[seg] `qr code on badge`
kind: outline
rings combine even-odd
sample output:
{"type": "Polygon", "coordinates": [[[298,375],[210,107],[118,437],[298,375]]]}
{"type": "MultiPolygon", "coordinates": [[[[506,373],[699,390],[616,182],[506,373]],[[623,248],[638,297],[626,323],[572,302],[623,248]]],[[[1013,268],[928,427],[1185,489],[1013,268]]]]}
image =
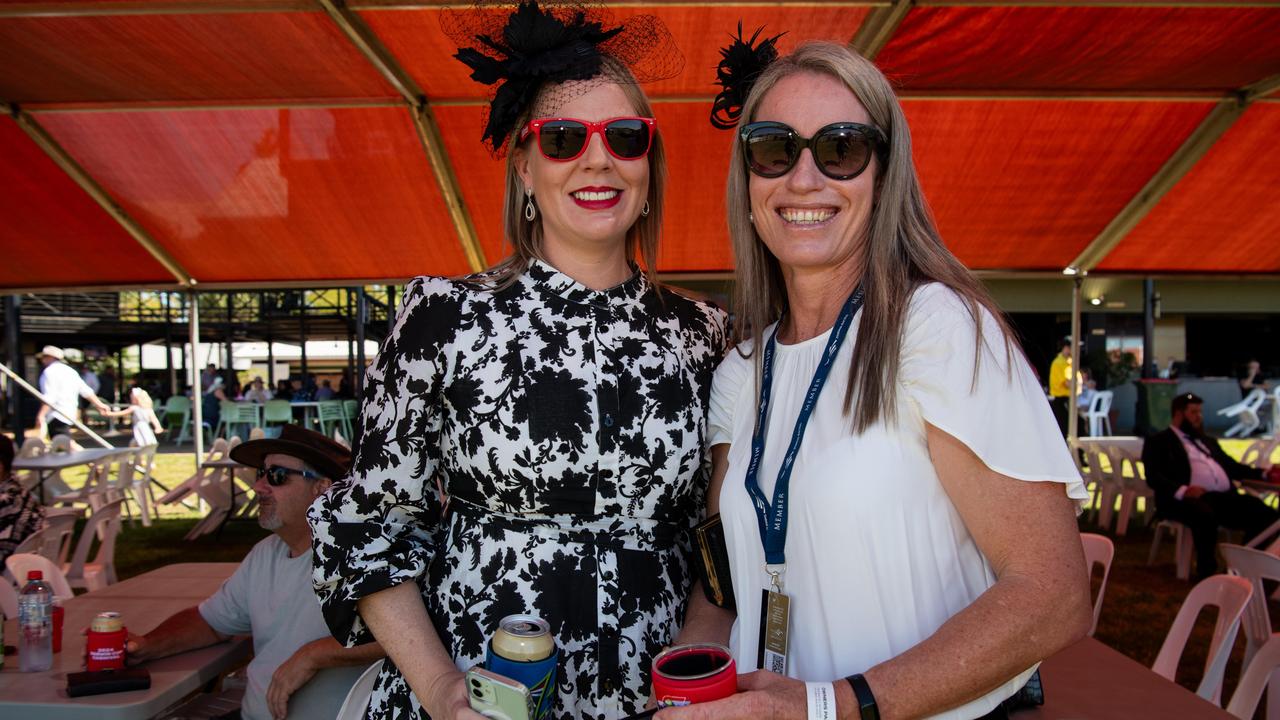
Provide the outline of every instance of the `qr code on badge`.
{"type": "Polygon", "coordinates": [[[777,653],[766,651],[765,656],[765,665],[764,669],[779,674],[785,674],[786,656],[777,653]]]}

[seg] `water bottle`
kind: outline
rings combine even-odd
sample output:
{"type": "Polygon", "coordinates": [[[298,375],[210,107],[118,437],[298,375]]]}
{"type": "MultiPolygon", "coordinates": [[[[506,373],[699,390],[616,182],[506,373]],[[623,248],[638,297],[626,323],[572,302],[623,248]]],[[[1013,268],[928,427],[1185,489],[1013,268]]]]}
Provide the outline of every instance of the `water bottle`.
{"type": "Polygon", "coordinates": [[[52,618],[53,592],[49,585],[44,582],[42,572],[33,570],[28,573],[28,581],[19,598],[19,656],[20,672],[38,672],[50,670],[52,666],[52,618]]]}

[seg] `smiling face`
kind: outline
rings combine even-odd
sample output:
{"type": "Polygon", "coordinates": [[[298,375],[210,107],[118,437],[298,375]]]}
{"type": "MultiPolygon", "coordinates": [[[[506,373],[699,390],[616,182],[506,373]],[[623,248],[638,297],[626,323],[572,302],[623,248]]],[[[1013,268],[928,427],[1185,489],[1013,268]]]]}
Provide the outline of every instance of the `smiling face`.
{"type": "MultiPolygon", "coordinates": [[[[819,172],[810,150],[805,148],[792,170],[779,178],[748,177],[751,209],[757,232],[785,270],[816,270],[854,267],[860,260],[868,229],[875,195],[875,178],[881,169],[875,156],[861,174],[850,180],[833,180],[819,172]]],[[[872,125],[869,115],[854,95],[841,81],[824,74],[801,72],[782,78],[768,92],[756,110],[753,120],[782,122],[807,139],[827,124],[846,121],[872,125]]]]}
{"type": "MultiPolygon", "coordinates": [[[[551,160],[542,155],[532,137],[513,151],[516,169],[525,188],[532,188],[545,243],[571,248],[598,249],[603,246],[624,247],[627,232],[636,221],[647,199],[650,168],[647,156],[636,160],[620,160],[608,151],[600,134],[592,134],[585,151],[572,161],[551,160]]],[[[550,112],[536,116],[568,118],[597,122],[619,117],[640,115],[619,86],[612,83],[600,83],[550,112]]]]}
{"type": "MultiPolygon", "coordinates": [[[[271,486],[265,477],[256,479],[254,489],[259,502],[258,523],[265,529],[272,531],[296,531],[308,527],[306,513],[309,506],[332,483],[327,479],[308,479],[296,474],[290,474],[286,483],[280,486],[271,486]]],[[[275,466],[296,470],[306,470],[306,464],[295,456],[281,454],[269,454],[264,457],[264,466],[269,468],[275,466]]]]}

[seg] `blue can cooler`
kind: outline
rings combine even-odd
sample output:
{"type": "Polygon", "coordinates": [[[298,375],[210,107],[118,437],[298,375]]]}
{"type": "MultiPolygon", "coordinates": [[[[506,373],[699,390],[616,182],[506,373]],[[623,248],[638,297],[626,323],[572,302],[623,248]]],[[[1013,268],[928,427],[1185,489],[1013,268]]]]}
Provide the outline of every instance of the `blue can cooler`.
{"type": "Polygon", "coordinates": [[[556,672],[558,661],[558,653],[547,622],[533,615],[512,615],[503,618],[489,644],[485,664],[487,670],[520,682],[529,688],[531,696],[531,720],[545,720],[550,717],[556,696],[556,672]]]}

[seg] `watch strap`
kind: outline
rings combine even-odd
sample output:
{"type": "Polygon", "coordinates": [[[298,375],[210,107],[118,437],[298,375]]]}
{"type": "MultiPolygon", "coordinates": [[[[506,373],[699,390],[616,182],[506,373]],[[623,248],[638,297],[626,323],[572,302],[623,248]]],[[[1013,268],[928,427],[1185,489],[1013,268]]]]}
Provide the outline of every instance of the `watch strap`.
{"type": "Polygon", "coordinates": [[[879,720],[880,716],[875,698],[868,683],[862,674],[856,674],[845,678],[853,690],[858,704],[860,720],[879,720]]]}

